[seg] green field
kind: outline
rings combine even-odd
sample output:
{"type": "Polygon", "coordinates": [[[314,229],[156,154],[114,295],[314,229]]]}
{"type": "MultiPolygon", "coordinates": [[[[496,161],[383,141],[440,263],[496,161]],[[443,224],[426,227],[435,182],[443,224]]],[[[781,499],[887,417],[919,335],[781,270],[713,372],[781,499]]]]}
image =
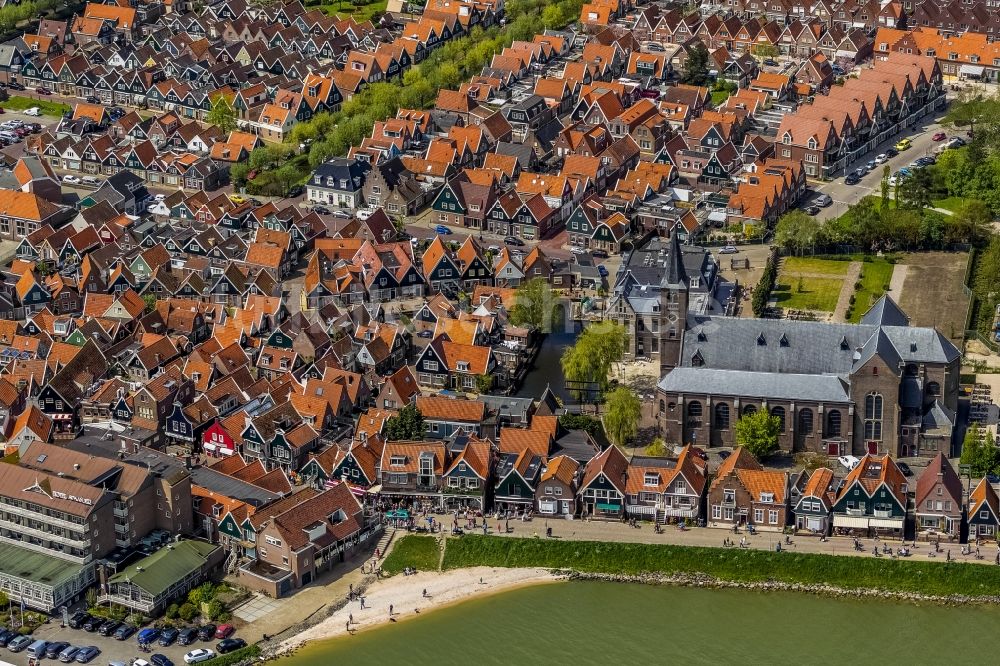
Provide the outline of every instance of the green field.
{"type": "Polygon", "coordinates": [[[849,261],[843,261],[805,257],[787,257],[783,260],[782,271],[790,273],[808,273],[835,276],[843,276],[847,274],[849,266],[849,261]]]}
{"type": "Polygon", "coordinates": [[[331,16],[335,15],[342,18],[353,17],[360,22],[372,19],[374,15],[386,12],[387,0],[377,0],[368,4],[364,4],[359,2],[334,2],[327,4],[320,5],[321,9],[327,14],[331,16]]]}
{"type": "Polygon", "coordinates": [[[407,566],[421,571],[437,570],[439,566],[440,552],[437,539],[430,536],[419,536],[411,534],[402,537],[391,549],[383,564],[383,571],[391,575],[402,572],[407,566]]]}
{"type": "Polygon", "coordinates": [[[883,259],[864,263],[860,279],[861,287],[854,292],[855,300],[848,321],[856,324],[873,303],[887,291],[893,272],[894,266],[883,259]]]}
{"type": "Polygon", "coordinates": [[[18,96],[11,96],[7,100],[0,102],[0,106],[13,111],[22,111],[34,107],[38,107],[43,114],[49,116],[61,117],[65,113],[72,110],[71,106],[67,104],[45,100],[34,99],[18,96]]]}
{"type": "Polygon", "coordinates": [[[948,197],[941,199],[936,199],[932,200],[932,207],[939,208],[953,212],[957,212],[966,200],[964,197],[948,197]]]}
{"type": "Polygon", "coordinates": [[[748,582],[775,581],[813,585],[830,585],[848,589],[876,589],[932,595],[993,595],[1000,587],[1000,567],[963,563],[927,562],[887,558],[857,557],[770,551],[622,543],[582,542],[466,535],[460,538],[448,539],[443,569],[454,569],[478,566],[570,569],[582,572],[636,575],[647,573],[674,574],[705,574],[720,580],[748,582]]]}
{"type": "Polygon", "coordinates": [[[843,283],[842,279],[799,276],[786,274],[782,271],[772,292],[778,306],[783,308],[830,312],[835,311],[843,283]]]}

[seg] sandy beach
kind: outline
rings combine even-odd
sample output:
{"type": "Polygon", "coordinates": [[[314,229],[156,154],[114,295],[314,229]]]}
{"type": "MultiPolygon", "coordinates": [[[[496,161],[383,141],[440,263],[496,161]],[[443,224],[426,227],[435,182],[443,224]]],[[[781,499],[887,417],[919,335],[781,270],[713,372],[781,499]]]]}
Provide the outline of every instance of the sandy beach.
{"type": "Polygon", "coordinates": [[[546,569],[534,568],[507,569],[503,568],[476,567],[444,572],[422,572],[409,576],[401,574],[376,582],[366,591],[364,611],[358,601],[352,602],[323,621],[284,642],[275,653],[282,654],[295,649],[311,641],[338,637],[346,633],[349,617],[353,616],[352,633],[390,623],[389,606],[393,606],[392,621],[399,621],[471,598],[509,590],[517,587],[556,581],[560,578],[546,569]]]}

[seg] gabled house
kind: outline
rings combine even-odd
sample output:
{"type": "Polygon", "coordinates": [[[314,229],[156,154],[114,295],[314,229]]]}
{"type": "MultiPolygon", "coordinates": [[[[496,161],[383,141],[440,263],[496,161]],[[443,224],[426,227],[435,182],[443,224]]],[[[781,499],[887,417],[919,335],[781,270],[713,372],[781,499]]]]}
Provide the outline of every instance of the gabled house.
{"type": "Polygon", "coordinates": [[[905,477],[890,456],[866,455],[846,477],[838,494],[833,511],[833,525],[839,530],[859,530],[863,535],[882,534],[902,536],[906,518],[908,485],[905,477]]]}
{"type": "Polygon", "coordinates": [[[795,529],[800,533],[822,536],[829,535],[832,524],[831,515],[838,487],[838,482],[833,471],[827,468],[819,468],[810,474],[792,509],[795,529]]]}
{"type": "Polygon", "coordinates": [[[968,517],[969,537],[988,539],[994,538],[1000,531],[1000,499],[988,479],[984,477],[969,495],[968,517]]]}
{"type": "Polygon", "coordinates": [[[594,457],[585,465],[582,478],[577,493],[581,508],[582,515],[600,518],[617,519],[624,515],[627,490],[627,481],[628,461],[618,447],[610,446],[599,455],[594,457]]]}
{"type": "Polygon", "coordinates": [[[960,478],[943,453],[938,453],[920,475],[916,486],[914,500],[917,533],[930,538],[944,536],[950,539],[960,538],[963,515],[963,486],[960,478]]]}

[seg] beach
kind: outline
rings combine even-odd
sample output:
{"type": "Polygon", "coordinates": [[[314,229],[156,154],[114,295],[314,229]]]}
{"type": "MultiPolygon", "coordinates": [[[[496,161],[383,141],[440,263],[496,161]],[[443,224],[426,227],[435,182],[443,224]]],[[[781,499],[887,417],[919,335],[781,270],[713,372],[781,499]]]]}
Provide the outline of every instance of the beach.
{"type": "Polygon", "coordinates": [[[318,624],[287,640],[276,651],[276,655],[284,654],[310,642],[342,636],[346,633],[349,618],[353,617],[352,633],[399,621],[472,598],[510,590],[518,587],[558,581],[560,577],[544,568],[512,568],[474,567],[443,572],[421,572],[408,576],[401,574],[377,581],[366,590],[364,597],[365,607],[362,611],[360,601],[352,601],[318,624]],[[390,604],[393,608],[391,619],[389,612],[390,604]]]}

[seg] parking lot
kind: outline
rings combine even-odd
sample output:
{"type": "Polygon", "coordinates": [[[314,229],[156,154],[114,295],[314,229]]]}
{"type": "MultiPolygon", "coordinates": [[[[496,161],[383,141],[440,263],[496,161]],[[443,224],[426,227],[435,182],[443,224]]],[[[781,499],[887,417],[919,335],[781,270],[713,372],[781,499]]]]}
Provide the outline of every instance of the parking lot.
{"type": "MultiPolygon", "coordinates": [[[[95,633],[60,626],[60,620],[54,617],[49,623],[44,625],[32,634],[33,638],[54,642],[67,642],[75,646],[95,646],[102,652],[89,663],[104,666],[111,661],[122,661],[128,663],[137,658],[150,659],[151,653],[158,653],[166,656],[175,664],[184,664],[183,657],[187,652],[197,648],[215,649],[219,639],[213,638],[207,641],[197,640],[189,646],[183,646],[176,643],[168,647],[153,646],[150,654],[139,651],[136,635],[121,641],[95,633]]],[[[25,652],[13,653],[5,648],[0,648],[0,660],[19,665],[27,666],[29,658],[25,652]]],[[[46,660],[50,663],[60,663],[55,660],[46,660]]]]}

